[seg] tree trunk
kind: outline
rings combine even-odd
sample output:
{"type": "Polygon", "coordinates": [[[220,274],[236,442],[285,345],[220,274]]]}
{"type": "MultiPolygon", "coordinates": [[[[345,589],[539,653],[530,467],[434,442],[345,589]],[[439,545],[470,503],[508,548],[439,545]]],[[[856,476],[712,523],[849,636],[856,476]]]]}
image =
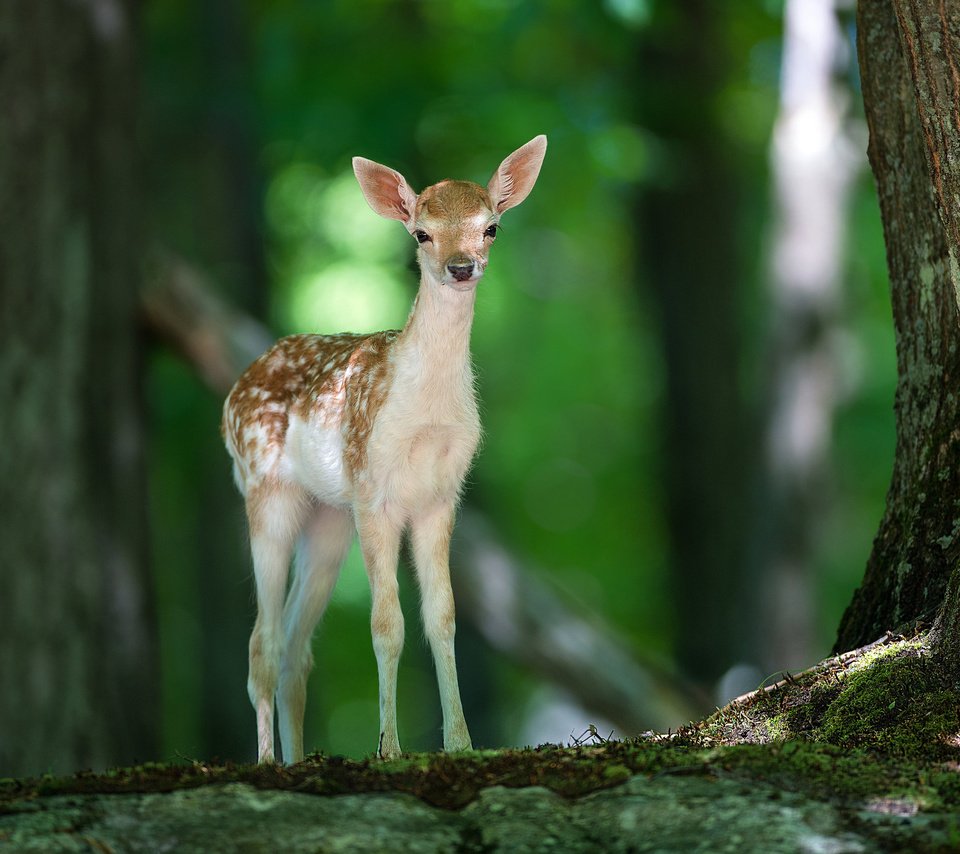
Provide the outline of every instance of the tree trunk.
{"type": "MultiPolygon", "coordinates": [[[[166,692],[163,740],[165,751],[236,759],[249,758],[255,746],[250,738],[252,714],[246,694],[247,648],[251,623],[250,557],[241,500],[229,474],[218,429],[223,399],[208,396],[185,376],[171,376],[162,356],[147,363],[148,398],[161,404],[150,424],[152,559],[159,577],[157,588],[166,692]]],[[[144,64],[143,134],[150,237],[189,252],[239,307],[260,319],[266,316],[270,293],[264,238],[264,177],[260,162],[262,117],[258,108],[255,53],[257,9],[242,0],[194,0],[159,22],[156,15],[143,35],[150,60],[144,64]]]]}
{"type": "Polygon", "coordinates": [[[949,17],[943,0],[861,0],[858,11],[859,52],[865,108],[870,131],[869,157],[876,179],[885,234],[897,348],[898,380],[895,403],[897,434],[896,454],[886,509],[862,583],[841,621],[835,650],[853,649],[891,629],[935,618],[960,555],[960,343],[957,296],[960,281],[960,93],[960,39],[956,15],[949,17]]]}
{"type": "Polygon", "coordinates": [[[665,395],[662,418],[662,475],[669,547],[668,571],[676,609],[676,657],[683,672],[709,686],[736,662],[754,662],[760,633],[755,619],[743,617],[757,612],[756,579],[748,578],[744,539],[750,479],[747,452],[754,444],[741,389],[742,357],[739,337],[743,274],[737,256],[741,219],[734,151],[719,128],[706,126],[704,118],[719,115],[716,104],[729,72],[728,60],[717,44],[722,42],[719,5],[700,0],[684,0],[676,11],[664,12],[657,39],[646,41],[635,78],[641,82],[639,123],[664,141],[676,158],[659,182],[643,190],[638,213],[638,233],[644,236],[641,260],[660,334],[665,368],[665,395]],[[704,381],[704,367],[709,367],[709,382],[704,381]]]}
{"type": "Polygon", "coordinates": [[[7,0],[0,8],[0,199],[0,400],[0,430],[6,451],[0,456],[0,568],[4,616],[0,622],[0,668],[7,688],[0,696],[0,775],[105,766],[154,756],[157,672],[146,560],[137,286],[141,246],[136,214],[134,3],[7,0]]]}
{"type": "Polygon", "coordinates": [[[849,92],[837,73],[853,59],[837,16],[836,0],[788,0],[784,9],[784,42],[779,111],[771,145],[773,245],[769,276],[771,311],[771,340],[767,347],[768,378],[763,447],[765,455],[755,524],[764,605],[760,619],[765,640],[761,661],[763,675],[782,669],[794,671],[808,665],[819,650],[815,639],[814,570],[819,525],[829,508],[823,494],[830,484],[829,459],[834,413],[841,394],[837,347],[841,265],[844,253],[849,190],[863,159],[847,135],[849,92]]]}

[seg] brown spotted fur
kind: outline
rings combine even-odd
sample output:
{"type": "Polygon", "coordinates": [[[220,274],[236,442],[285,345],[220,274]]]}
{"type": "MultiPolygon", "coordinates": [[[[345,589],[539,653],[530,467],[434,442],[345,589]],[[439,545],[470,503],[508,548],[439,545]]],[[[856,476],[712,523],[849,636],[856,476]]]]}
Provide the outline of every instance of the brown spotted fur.
{"type": "Polygon", "coordinates": [[[396,329],[371,334],[295,335],[281,339],[250,366],[233,387],[224,406],[221,433],[231,450],[235,466],[247,466],[247,471],[237,473],[238,486],[255,485],[270,477],[284,446],[290,414],[297,414],[305,420],[314,418],[327,426],[339,426],[345,442],[344,457],[351,474],[359,473],[366,463],[366,443],[388,387],[389,349],[400,333],[396,329]],[[258,424],[263,430],[255,443],[247,429],[258,424]]]}

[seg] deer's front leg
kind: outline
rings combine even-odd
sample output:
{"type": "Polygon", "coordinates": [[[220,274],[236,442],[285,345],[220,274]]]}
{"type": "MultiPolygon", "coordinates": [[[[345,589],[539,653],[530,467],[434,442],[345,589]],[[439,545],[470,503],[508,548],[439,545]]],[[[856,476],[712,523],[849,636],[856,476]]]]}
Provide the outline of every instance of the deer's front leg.
{"type": "Polygon", "coordinates": [[[471,749],[472,743],[464,717],[458,683],[454,648],[455,626],[455,607],[450,580],[449,561],[449,547],[455,513],[453,505],[440,507],[411,520],[412,541],[417,574],[421,590],[422,613],[425,631],[434,657],[442,708],[444,745],[445,751],[457,751],[471,749]]]}
{"type": "Polygon", "coordinates": [[[356,515],[361,547],[370,583],[372,600],[371,623],[372,640],[378,668],[380,727],[378,754],[383,759],[397,757],[400,753],[396,714],[396,692],[398,664],[404,641],[404,622],[398,595],[397,566],[401,532],[401,526],[384,511],[360,512],[356,515]]]}

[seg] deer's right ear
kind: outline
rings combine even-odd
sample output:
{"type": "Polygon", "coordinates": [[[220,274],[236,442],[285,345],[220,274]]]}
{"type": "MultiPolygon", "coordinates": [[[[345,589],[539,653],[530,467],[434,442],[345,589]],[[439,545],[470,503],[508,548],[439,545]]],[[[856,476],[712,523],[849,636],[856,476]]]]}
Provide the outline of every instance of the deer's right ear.
{"type": "Polygon", "coordinates": [[[410,232],[414,231],[417,195],[409,186],[402,174],[378,163],[359,156],[353,158],[353,168],[366,201],[375,212],[384,217],[401,221],[410,232]]]}

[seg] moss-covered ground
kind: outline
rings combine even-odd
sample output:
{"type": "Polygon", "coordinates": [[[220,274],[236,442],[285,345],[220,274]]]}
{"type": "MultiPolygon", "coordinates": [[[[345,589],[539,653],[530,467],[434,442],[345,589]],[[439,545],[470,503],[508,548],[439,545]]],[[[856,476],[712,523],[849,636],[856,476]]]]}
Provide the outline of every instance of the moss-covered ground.
{"type": "Polygon", "coordinates": [[[94,774],[0,781],[0,814],[18,810],[24,801],[61,794],[159,792],[241,781],[257,787],[326,795],[365,792],[407,792],[438,808],[459,809],[472,801],[483,788],[496,785],[510,787],[543,786],[568,798],[619,785],[637,773],[652,779],[669,774],[768,782],[780,789],[805,793],[813,798],[901,814],[960,811],[960,704],[930,659],[923,639],[887,639],[866,649],[821,663],[811,670],[740,698],[705,720],[672,733],[623,741],[603,741],[598,735],[588,744],[445,754],[414,754],[389,762],[316,755],[295,766],[220,764],[149,764],[94,774]]]}
{"type": "Polygon", "coordinates": [[[703,747],[643,741],[628,741],[567,748],[549,746],[532,749],[467,753],[453,756],[422,754],[387,763],[314,756],[294,767],[243,765],[144,765],[100,774],[82,773],[69,777],[47,777],[24,781],[0,780],[0,814],[16,807],[17,802],[51,795],[160,792],[231,782],[243,782],[261,788],[327,795],[387,791],[410,793],[435,806],[456,810],[473,800],[482,788],[497,785],[509,787],[543,786],[563,796],[577,797],[622,783],[635,773],[653,777],[675,774],[762,781],[825,800],[860,805],[870,802],[895,804],[905,812],[928,811],[938,812],[960,810],[960,767],[955,760],[935,761],[886,756],[863,748],[845,749],[829,744],[792,740],[781,743],[703,747]]]}
{"type": "Polygon", "coordinates": [[[680,732],[686,741],[718,745],[775,743],[796,740],[870,753],[893,759],[954,761],[960,756],[960,695],[931,657],[924,636],[909,639],[888,637],[861,650],[824,661],[807,671],[736,700],[707,719],[680,732]]]}

